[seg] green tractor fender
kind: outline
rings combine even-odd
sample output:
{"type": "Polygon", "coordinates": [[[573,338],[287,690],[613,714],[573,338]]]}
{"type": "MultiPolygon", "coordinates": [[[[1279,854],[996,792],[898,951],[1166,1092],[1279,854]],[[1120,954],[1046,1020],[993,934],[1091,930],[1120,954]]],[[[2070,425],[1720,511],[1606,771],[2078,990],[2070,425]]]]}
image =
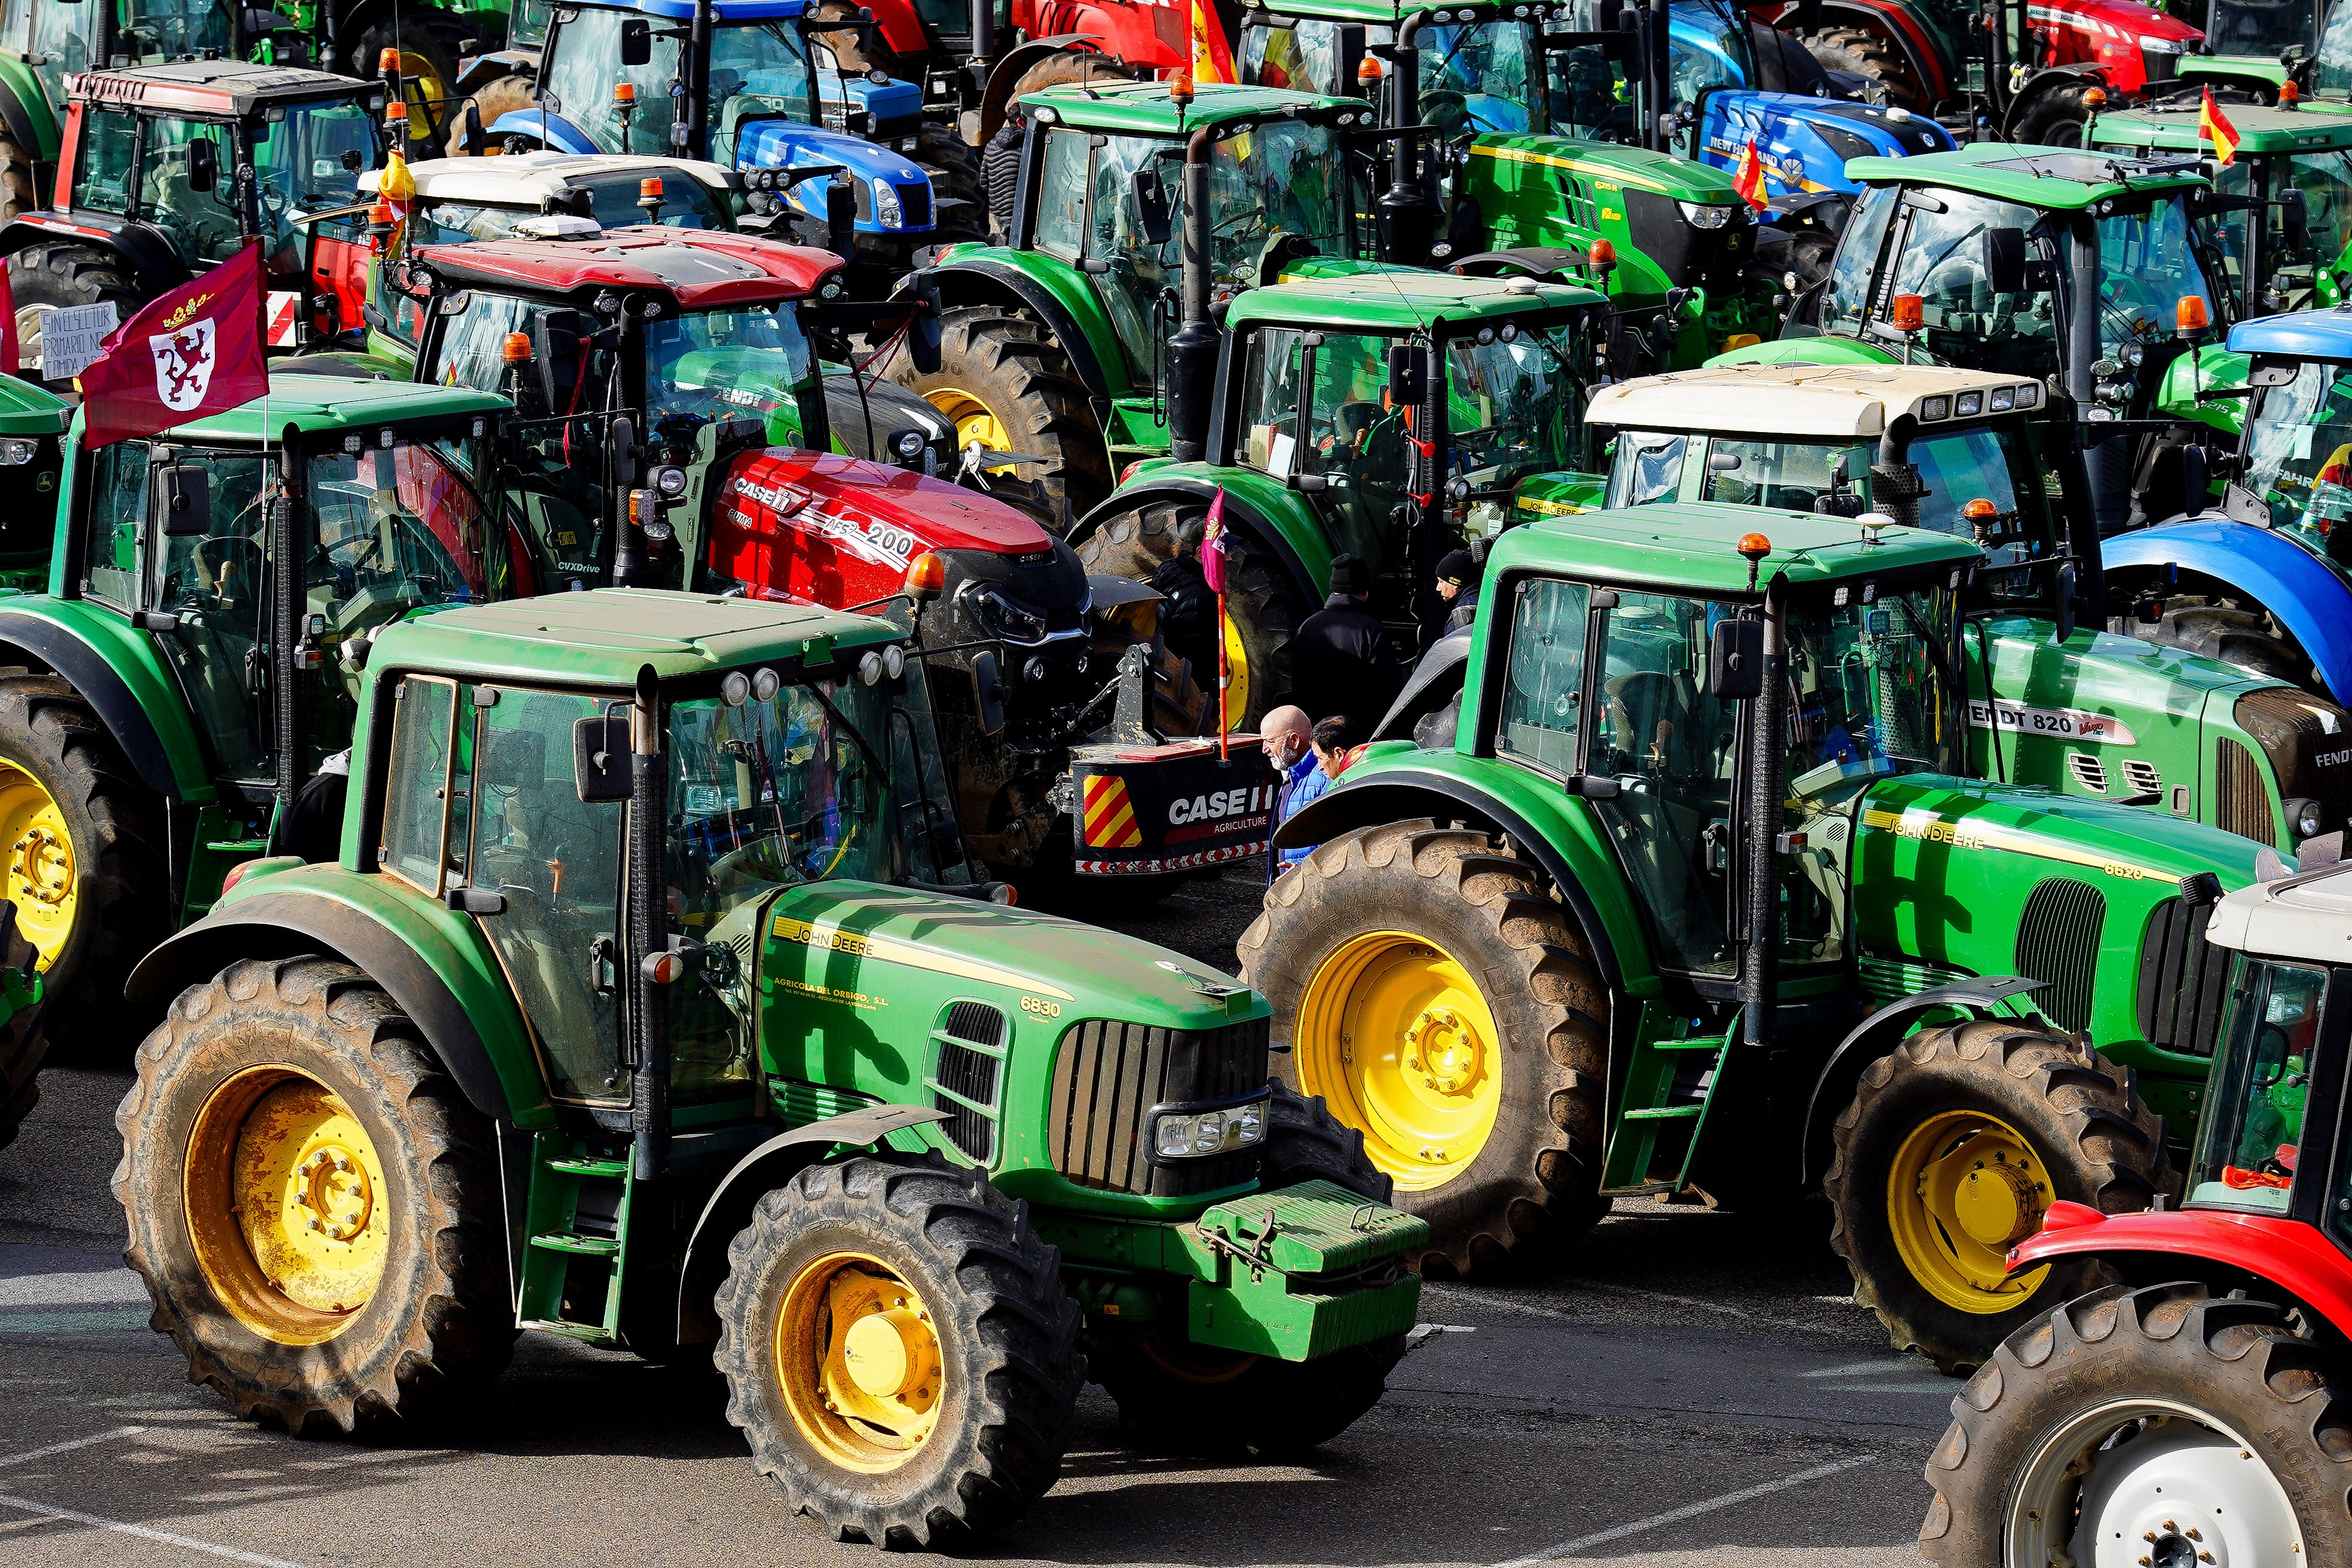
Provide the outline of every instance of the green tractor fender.
{"type": "Polygon", "coordinates": [[[136,1023],[150,1026],[163,1018],[175,997],[243,957],[280,958],[324,951],[362,968],[414,1021],[470,1103],[485,1116],[526,1130],[552,1126],[553,1119],[524,1021],[486,937],[471,917],[442,907],[385,878],[363,876],[332,864],[306,866],[286,858],[249,869],[206,917],[152,950],[135,967],[124,990],[136,1023]]]}
{"type": "Polygon", "coordinates": [[[2164,369],[2155,398],[2157,414],[2197,424],[2221,432],[2234,441],[2242,427],[2245,404],[2239,397],[2213,397],[2214,393],[2244,387],[2251,370],[2251,355],[2230,351],[2220,344],[2210,344],[2176,356],[2164,369]]]}
{"type": "Polygon", "coordinates": [[[1077,268],[1055,258],[1003,247],[977,247],[958,252],[929,271],[942,310],[982,305],[1034,311],[1068,357],[1092,400],[1098,418],[1108,420],[1112,398],[1134,395],[1112,324],[1093,287],[1077,268]]]}
{"type": "Polygon", "coordinates": [[[150,635],[132,628],[118,616],[77,601],[26,596],[0,602],[0,663],[29,662],[47,668],[70,683],[89,704],[149,788],[166,798],[193,803],[209,802],[216,795],[184,696],[155,652],[150,635]]]}
{"type": "Polygon", "coordinates": [[[1582,929],[1602,978],[1613,994],[1655,996],[1664,989],[1651,961],[1649,944],[1630,896],[1606,896],[1624,889],[1624,876],[1580,803],[1559,795],[1559,786],[1529,776],[1523,781],[1479,759],[1396,745],[1376,747],[1335,786],[1279,827],[1273,839],[1276,848],[1308,847],[1356,829],[1421,817],[1467,822],[1506,834],[1543,868],[1582,929]]]}
{"type": "MultiPolygon", "coordinates": [[[[60,151],[61,129],[58,116],[34,68],[17,55],[0,55],[0,126],[25,153],[52,172],[60,151]]],[[[46,179],[37,182],[37,195],[45,203],[50,196],[46,179]]]]}
{"type": "Polygon", "coordinates": [[[872,1149],[895,1131],[948,1119],[946,1112],[913,1105],[879,1104],[804,1124],[770,1139],[745,1153],[720,1181],[703,1206],[687,1243],[679,1269],[676,1320],[677,1342],[682,1345],[716,1341],[719,1326],[711,1304],[726,1273],[728,1244],[749,1225],[759,1198],[838,1148],[872,1149]]]}
{"type": "Polygon", "coordinates": [[[1123,489],[1073,525],[1067,539],[1076,549],[1113,517],[1166,501],[1207,506],[1223,489],[1226,527],[1248,532],[1275,550],[1307,603],[1318,605],[1326,593],[1333,551],[1331,542],[1304,496],[1252,469],[1185,463],[1160,468],[1123,489]]]}
{"type": "Polygon", "coordinates": [[[1974,976],[1931,988],[1880,1008],[1856,1026],[1832,1052],[1817,1078],[1801,1127],[1800,1183],[1809,1189],[1819,1181],[1832,1161],[1835,1117],[1854,1098],[1862,1073],[1874,1061],[1893,1052],[1928,1014],[1940,1011],[1979,1017],[1995,1015],[2023,1016],[2015,1008],[2032,1010],[2032,1003],[2020,1001],[2049,983],[2023,976],[1974,976]]]}

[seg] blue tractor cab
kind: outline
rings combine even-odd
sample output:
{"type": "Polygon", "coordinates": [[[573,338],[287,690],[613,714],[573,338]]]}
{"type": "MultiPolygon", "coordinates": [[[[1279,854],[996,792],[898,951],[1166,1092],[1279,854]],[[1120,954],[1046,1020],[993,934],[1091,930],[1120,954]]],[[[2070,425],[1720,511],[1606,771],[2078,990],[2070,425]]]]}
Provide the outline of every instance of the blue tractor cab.
{"type": "Polygon", "coordinates": [[[842,66],[825,40],[859,24],[811,15],[806,0],[587,0],[554,12],[535,59],[518,64],[536,76],[534,107],[503,113],[484,129],[510,151],[649,154],[706,160],[741,172],[748,195],[744,227],[804,242],[825,244],[829,224],[842,216],[838,185],[854,215],[856,262],[902,272],[918,247],[971,237],[983,214],[968,149],[926,126],[919,86],[842,66]]]}

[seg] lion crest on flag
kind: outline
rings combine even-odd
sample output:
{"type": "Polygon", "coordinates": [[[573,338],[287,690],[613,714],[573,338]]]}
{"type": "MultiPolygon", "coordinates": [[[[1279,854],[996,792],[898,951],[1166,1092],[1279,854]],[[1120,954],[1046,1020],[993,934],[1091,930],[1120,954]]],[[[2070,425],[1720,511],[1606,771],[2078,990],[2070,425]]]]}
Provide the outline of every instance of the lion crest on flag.
{"type": "Polygon", "coordinates": [[[206,396],[215,363],[215,321],[203,317],[147,339],[154,357],[157,394],[165,406],[177,414],[197,408],[206,396]]]}

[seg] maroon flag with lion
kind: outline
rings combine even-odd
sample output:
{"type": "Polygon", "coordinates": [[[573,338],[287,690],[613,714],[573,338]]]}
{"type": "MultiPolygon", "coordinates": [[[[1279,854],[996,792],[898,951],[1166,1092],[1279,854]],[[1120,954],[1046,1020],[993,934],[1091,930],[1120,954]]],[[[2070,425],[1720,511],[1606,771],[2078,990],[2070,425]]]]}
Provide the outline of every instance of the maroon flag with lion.
{"type": "Polygon", "coordinates": [[[112,332],[78,381],[85,412],[84,447],[95,447],[154,433],[257,399],[268,390],[260,321],[265,288],[260,248],[250,242],[237,256],[150,303],[112,332]]]}

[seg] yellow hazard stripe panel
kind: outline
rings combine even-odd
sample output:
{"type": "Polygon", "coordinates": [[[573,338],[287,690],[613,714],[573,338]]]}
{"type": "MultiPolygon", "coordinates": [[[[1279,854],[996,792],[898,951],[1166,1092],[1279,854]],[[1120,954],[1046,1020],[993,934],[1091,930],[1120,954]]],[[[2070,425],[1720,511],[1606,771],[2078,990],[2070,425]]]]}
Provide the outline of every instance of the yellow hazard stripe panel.
{"type": "Polygon", "coordinates": [[[2178,875],[2057,844],[2037,836],[1999,826],[1948,820],[1927,811],[1903,812],[1865,808],[1863,826],[1890,832],[1899,837],[1948,845],[1963,849],[1988,849],[2020,854],[2090,868],[2123,879],[2178,882],[2178,875]]]}
{"type": "Polygon", "coordinates": [[[1664,194],[1667,192],[1666,184],[1615,167],[1517,148],[1474,144],[1468,150],[1471,155],[1489,157],[1507,162],[1523,163],[1564,169],[1664,194]]]}
{"type": "Polygon", "coordinates": [[[835,927],[822,927],[779,913],[772,924],[772,936],[803,946],[880,961],[1073,1001],[1075,995],[1024,974],[970,959],[941,953],[889,937],[844,931],[835,927]]]}
{"type": "Polygon", "coordinates": [[[1084,836],[1087,846],[1097,848],[1130,848],[1141,846],[1142,838],[1124,781],[1112,775],[1095,775],[1087,781],[1084,811],[1084,836]]]}

